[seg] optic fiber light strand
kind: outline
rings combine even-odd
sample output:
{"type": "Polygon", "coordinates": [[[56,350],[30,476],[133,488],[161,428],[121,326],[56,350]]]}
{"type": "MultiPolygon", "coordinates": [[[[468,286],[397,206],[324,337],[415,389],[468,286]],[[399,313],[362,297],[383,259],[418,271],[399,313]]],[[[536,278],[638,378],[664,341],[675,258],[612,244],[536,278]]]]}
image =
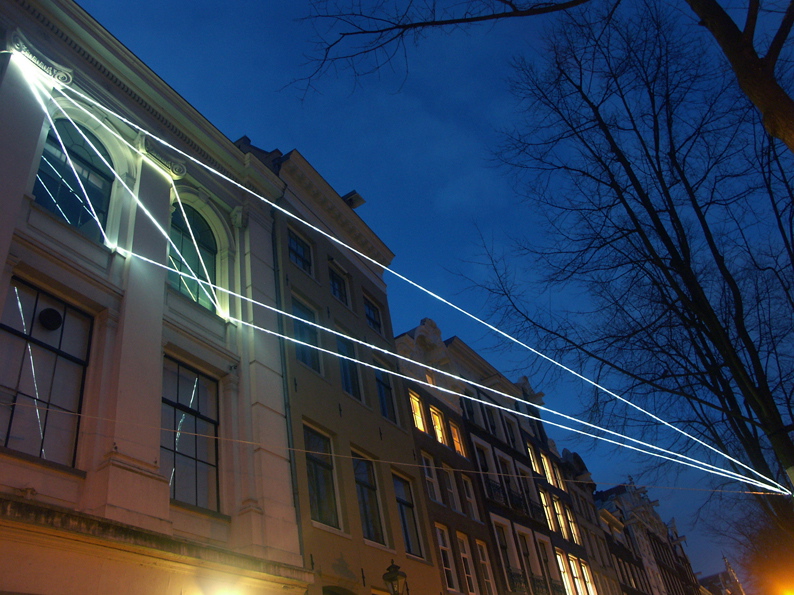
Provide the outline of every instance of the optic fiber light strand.
{"type": "MultiPolygon", "coordinates": [[[[593,381],[587,378],[504,332],[400,274],[379,263],[374,259],[345,243],[319,228],[305,221],[264,197],[255,193],[229,177],[206,165],[184,152],[102,105],[98,102],[74,89],[69,90],[75,94],[129,125],[140,132],[147,135],[167,147],[177,152],[198,165],[248,193],[258,198],[289,217],[298,221],[335,243],[388,272],[407,283],[465,315],[507,339],[523,347],[538,356],[559,367],[639,411],[646,414],[659,423],[691,439],[712,451],[725,457],[763,479],[770,481],[757,471],[653,414],[593,381]]],[[[72,100],[72,102],[94,119],[99,119],[72,100]]],[[[192,279],[203,282],[193,274],[192,279]]],[[[60,87],[56,88],[66,97],[60,87]]],[[[672,453],[681,458],[683,455],[672,453]]],[[[737,476],[746,482],[742,476],[737,476]]],[[[558,415],[562,414],[549,410],[558,415]]],[[[468,398],[467,394],[462,397],[468,398]]]]}
{"type": "MultiPolygon", "coordinates": [[[[776,490],[769,484],[749,479],[745,476],[688,456],[649,443],[562,413],[549,408],[528,403],[540,410],[559,416],[565,419],[631,442],[666,455],[660,457],[674,462],[678,462],[711,473],[776,491],[782,490],[786,493],[784,488],[778,485],[776,490]]],[[[401,378],[437,389],[447,393],[500,409],[517,415],[549,424],[617,445],[629,447],[621,442],[606,439],[602,437],[520,412],[461,393],[440,387],[368,362],[344,355],[273,332],[236,318],[229,318],[229,320],[322,352],[401,378]]],[[[224,288],[216,285],[216,290],[264,308],[268,310],[339,337],[343,337],[357,344],[462,382],[488,391],[515,401],[526,402],[511,395],[466,379],[371,344],[333,329],[329,328],[224,288]]],[[[165,265],[119,248],[120,253],[138,258],[182,276],[190,276],[165,265]]],[[[640,447],[632,450],[654,455],[640,447]]],[[[207,283],[200,279],[198,283],[207,283]]]]}

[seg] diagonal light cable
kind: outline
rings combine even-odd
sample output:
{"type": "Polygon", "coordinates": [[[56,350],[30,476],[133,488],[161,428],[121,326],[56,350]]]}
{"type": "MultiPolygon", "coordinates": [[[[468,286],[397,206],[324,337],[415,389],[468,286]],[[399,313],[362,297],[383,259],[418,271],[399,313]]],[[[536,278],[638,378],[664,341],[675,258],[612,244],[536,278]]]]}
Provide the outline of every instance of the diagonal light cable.
{"type": "MultiPolygon", "coordinates": [[[[587,422],[549,408],[527,403],[540,409],[588,427],[637,444],[657,452],[652,452],[565,425],[513,410],[500,405],[435,385],[398,372],[323,348],[258,326],[235,318],[229,320],[275,336],[283,338],[297,344],[386,373],[393,376],[414,382],[514,414],[541,422],[636,451],[701,470],[709,473],[749,484],[783,494],[790,494],[785,488],[773,482],[764,483],[702,461],[587,422]]],[[[508,394],[463,378],[368,343],[335,330],[304,319],[298,316],[252,299],[217,285],[217,290],[337,336],[342,337],[363,346],[424,368],[516,401],[527,402],[508,394]]],[[[145,257],[119,248],[123,253],[169,270],[183,276],[189,276],[145,257]]]]}
{"type": "MultiPolygon", "coordinates": [[[[91,103],[142,133],[183,156],[203,168],[283,213],[365,260],[390,273],[400,279],[498,334],[506,339],[519,345],[536,355],[637,410],[649,416],[655,421],[692,440],[712,451],[728,459],[735,464],[768,481],[772,481],[747,465],[670,423],[557,361],[501,330],[408,278],[380,263],[376,260],[316,226],[308,222],[222,173],[209,166],[111,110],[92,98],[70,87],[71,92],[91,103]]],[[[87,113],[96,119],[93,115],[82,107],[76,104],[87,113]]],[[[55,87],[65,96],[61,88],[55,87]]]]}

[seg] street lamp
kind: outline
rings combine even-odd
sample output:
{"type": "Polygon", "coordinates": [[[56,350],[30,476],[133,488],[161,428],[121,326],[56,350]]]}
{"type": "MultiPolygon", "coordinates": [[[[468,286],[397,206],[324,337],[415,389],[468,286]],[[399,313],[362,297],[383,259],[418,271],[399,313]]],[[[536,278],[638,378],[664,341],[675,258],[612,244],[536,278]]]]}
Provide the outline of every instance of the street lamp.
{"type": "Polygon", "coordinates": [[[383,580],[387,586],[390,595],[409,595],[409,590],[407,584],[407,577],[406,573],[400,570],[400,566],[396,565],[393,560],[391,564],[383,575],[383,580]]]}

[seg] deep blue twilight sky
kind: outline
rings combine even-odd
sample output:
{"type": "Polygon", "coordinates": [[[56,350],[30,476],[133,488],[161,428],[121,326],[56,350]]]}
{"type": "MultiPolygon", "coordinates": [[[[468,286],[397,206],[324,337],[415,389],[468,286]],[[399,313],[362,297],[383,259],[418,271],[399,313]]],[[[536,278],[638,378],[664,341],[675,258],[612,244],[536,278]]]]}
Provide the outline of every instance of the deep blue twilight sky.
{"type": "MultiPolygon", "coordinates": [[[[535,31],[543,28],[543,21],[516,20],[447,35],[430,35],[409,51],[409,70],[399,69],[356,81],[349,73],[325,76],[316,82],[316,90],[304,96],[290,82],[310,72],[304,57],[312,48],[312,24],[298,20],[308,14],[307,1],[241,0],[222,3],[216,0],[78,0],[79,4],[233,141],[245,134],[263,149],[299,150],[341,195],[355,188],[367,202],[356,211],[396,254],[392,268],[476,314],[482,306],[457,273],[479,274],[468,263],[479,254],[477,229],[496,244],[515,234],[532,232],[533,213],[519,203],[504,172],[494,167],[489,156],[500,140],[498,131],[510,125],[517,107],[507,88],[510,58],[517,52],[539,47],[535,31]]],[[[688,549],[695,571],[707,575],[722,570],[721,556],[728,546],[710,538],[692,523],[692,511],[704,499],[704,492],[685,490],[706,482],[700,473],[689,473],[679,478],[667,478],[649,494],[661,502],[660,512],[666,521],[675,515],[680,533],[688,536],[688,549]]],[[[483,329],[393,278],[387,278],[395,333],[407,331],[427,316],[437,321],[444,337],[456,335],[479,350],[490,345],[483,329]]],[[[617,460],[613,452],[582,453],[601,489],[606,489],[639,471],[647,461],[617,460]]],[[[578,384],[533,386],[546,394],[546,405],[571,412],[577,408],[578,384]]],[[[553,432],[559,448],[582,449],[567,433],[553,432]]],[[[486,357],[505,370],[510,356],[484,351],[486,357]]]]}

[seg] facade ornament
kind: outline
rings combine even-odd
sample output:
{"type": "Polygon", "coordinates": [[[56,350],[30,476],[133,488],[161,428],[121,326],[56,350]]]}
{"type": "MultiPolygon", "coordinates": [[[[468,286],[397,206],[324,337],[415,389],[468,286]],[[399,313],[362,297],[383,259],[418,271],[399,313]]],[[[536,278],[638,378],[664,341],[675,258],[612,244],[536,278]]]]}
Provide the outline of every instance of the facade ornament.
{"type": "Polygon", "coordinates": [[[64,85],[71,85],[73,78],[72,69],[60,65],[50,59],[43,53],[33,46],[30,43],[20,30],[15,30],[11,36],[10,43],[7,49],[14,51],[23,55],[44,72],[48,75],[64,85]]]}
{"type": "Polygon", "coordinates": [[[231,223],[234,228],[238,230],[243,230],[248,227],[249,219],[249,208],[246,204],[237,206],[231,211],[230,216],[231,223]]]}
{"type": "Polygon", "coordinates": [[[143,135],[143,149],[145,153],[167,171],[174,180],[178,180],[184,178],[187,173],[187,169],[184,161],[177,159],[165,154],[161,146],[150,138],[148,135],[143,135]]]}

